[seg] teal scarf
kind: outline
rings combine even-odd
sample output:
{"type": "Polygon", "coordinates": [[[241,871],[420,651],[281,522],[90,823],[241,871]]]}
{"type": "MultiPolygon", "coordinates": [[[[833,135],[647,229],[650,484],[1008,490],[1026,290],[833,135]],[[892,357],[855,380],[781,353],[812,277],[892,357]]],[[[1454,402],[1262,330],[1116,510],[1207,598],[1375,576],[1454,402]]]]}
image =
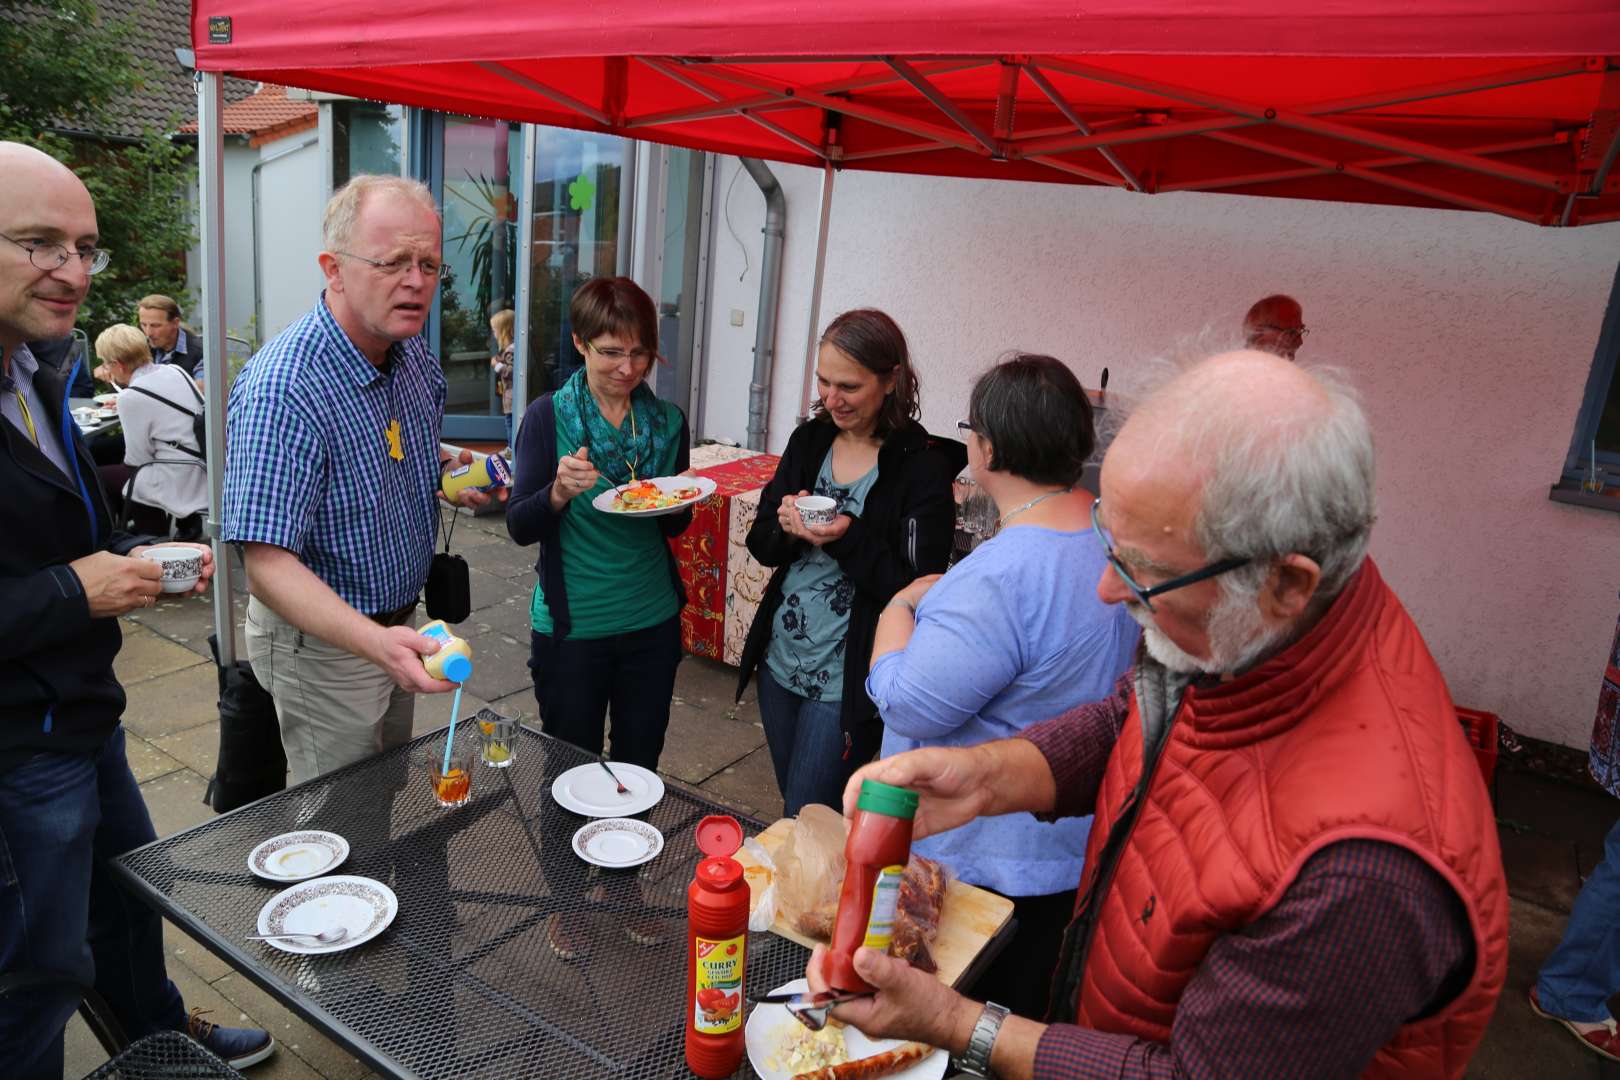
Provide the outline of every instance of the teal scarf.
{"type": "Polygon", "coordinates": [[[673,469],[677,434],[668,411],[643,381],[631,393],[630,410],[618,430],[608,423],[602,415],[587,385],[585,368],[579,368],[554,395],[553,402],[559,436],[574,445],[589,447],[589,460],[612,485],[619,486],[636,479],[666,475],[673,469]]]}

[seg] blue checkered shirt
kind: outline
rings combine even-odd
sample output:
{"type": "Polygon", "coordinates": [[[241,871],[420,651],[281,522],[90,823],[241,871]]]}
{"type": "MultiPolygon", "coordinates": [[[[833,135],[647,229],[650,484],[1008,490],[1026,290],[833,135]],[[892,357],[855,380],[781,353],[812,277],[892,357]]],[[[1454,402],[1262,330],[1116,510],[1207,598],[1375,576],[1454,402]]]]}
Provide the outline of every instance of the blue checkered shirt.
{"type": "Polygon", "coordinates": [[[223,504],[223,536],[226,541],[266,543],[289,550],[351,606],[368,615],[393,611],[414,600],[425,582],[439,524],[436,496],[440,481],[439,442],[447,385],[436,359],[420,336],[391,346],[389,373],[375,368],[346,336],[324,302],[315,309],[277,335],[251,359],[233,385],[228,399],[226,468],[223,504]],[[385,431],[396,417],[400,423],[403,461],[391,457],[385,431]]]}

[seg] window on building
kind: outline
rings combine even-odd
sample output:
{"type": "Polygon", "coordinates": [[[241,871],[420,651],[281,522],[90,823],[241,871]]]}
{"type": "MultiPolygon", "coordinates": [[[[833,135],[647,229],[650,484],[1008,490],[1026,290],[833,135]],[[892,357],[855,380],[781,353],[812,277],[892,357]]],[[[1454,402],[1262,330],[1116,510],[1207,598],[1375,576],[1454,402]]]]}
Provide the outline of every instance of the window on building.
{"type": "Polygon", "coordinates": [[[357,174],[401,174],[406,112],[402,106],[355,100],[343,100],[332,102],[333,152],[333,191],[357,174]]]}
{"type": "Polygon", "coordinates": [[[1620,362],[1620,277],[1618,269],[1593,364],[1560,481],[1553,489],[1552,498],[1561,501],[1573,501],[1620,511],[1620,362]]]}

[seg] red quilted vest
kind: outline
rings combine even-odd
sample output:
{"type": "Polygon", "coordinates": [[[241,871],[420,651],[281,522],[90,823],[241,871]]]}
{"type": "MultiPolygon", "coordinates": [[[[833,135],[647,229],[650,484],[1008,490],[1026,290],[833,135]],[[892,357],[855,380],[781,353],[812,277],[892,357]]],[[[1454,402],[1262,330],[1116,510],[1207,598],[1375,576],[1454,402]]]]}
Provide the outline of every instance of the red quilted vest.
{"type": "MultiPolygon", "coordinates": [[[[1506,971],[1508,902],[1492,807],[1443,679],[1412,621],[1369,559],[1308,636],[1238,680],[1187,691],[1133,831],[1102,900],[1080,985],[1078,1024],[1167,1043],[1178,1000],[1215,940],[1255,920],[1275,905],[1310,855],[1331,842],[1355,837],[1397,843],[1421,857],[1458,890],[1474,930],[1477,961],[1472,980],[1452,1003],[1432,1017],[1405,1026],[1374,1056],[1367,1077],[1460,1077],[1492,1014],[1506,971]],[[1139,915],[1151,901],[1156,916],[1144,922],[1139,915]]],[[[1141,776],[1143,741],[1135,697],[1101,784],[1081,895],[1100,866],[1099,852],[1115,815],[1141,776]]]]}

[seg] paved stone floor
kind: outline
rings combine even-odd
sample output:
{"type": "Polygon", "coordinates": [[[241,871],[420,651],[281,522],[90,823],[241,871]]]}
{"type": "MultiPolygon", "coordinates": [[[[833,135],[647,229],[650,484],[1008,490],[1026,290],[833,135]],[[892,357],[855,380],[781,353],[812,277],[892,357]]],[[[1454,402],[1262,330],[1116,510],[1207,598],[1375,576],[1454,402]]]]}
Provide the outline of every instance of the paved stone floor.
{"type": "MultiPolygon", "coordinates": [[[[1538,963],[1556,943],[1581,879],[1601,855],[1602,841],[1620,808],[1600,793],[1526,774],[1503,772],[1497,784],[1499,827],[1512,895],[1510,968],[1507,987],[1486,1039],[1467,1074],[1475,1080],[1523,1080],[1527,1078],[1620,1078],[1620,1067],[1582,1049],[1561,1027],[1534,1018],[1524,1000],[1538,963]]],[[[128,754],[160,836],[203,822],[213,813],[201,800],[218,751],[217,683],[207,644],[213,610],[205,598],[163,602],[151,611],[125,619],[125,644],[115,667],[128,692],[128,754]]],[[[661,772],[747,814],[774,820],[782,811],[752,691],[734,705],[735,669],[691,658],[681,665],[661,772]]],[[[533,552],[512,545],[498,516],[474,519],[461,515],[452,545],[471,565],[474,612],[462,628],[479,660],[462,702],[464,715],[486,704],[535,724],[537,716],[526,664],[533,552]]],[[[169,971],[189,1005],[211,1009],[210,1019],[223,1024],[264,1026],[276,1036],[281,1049],[270,1061],[250,1071],[255,1080],[302,1080],[307,1077],[350,1078],[371,1075],[366,1068],[185,934],[166,925],[169,971]]],[[[106,1058],[77,1017],[69,1028],[66,1077],[82,1077],[106,1058]]],[[[448,721],[448,696],[423,696],[418,702],[415,727],[422,733],[448,721]]]]}

